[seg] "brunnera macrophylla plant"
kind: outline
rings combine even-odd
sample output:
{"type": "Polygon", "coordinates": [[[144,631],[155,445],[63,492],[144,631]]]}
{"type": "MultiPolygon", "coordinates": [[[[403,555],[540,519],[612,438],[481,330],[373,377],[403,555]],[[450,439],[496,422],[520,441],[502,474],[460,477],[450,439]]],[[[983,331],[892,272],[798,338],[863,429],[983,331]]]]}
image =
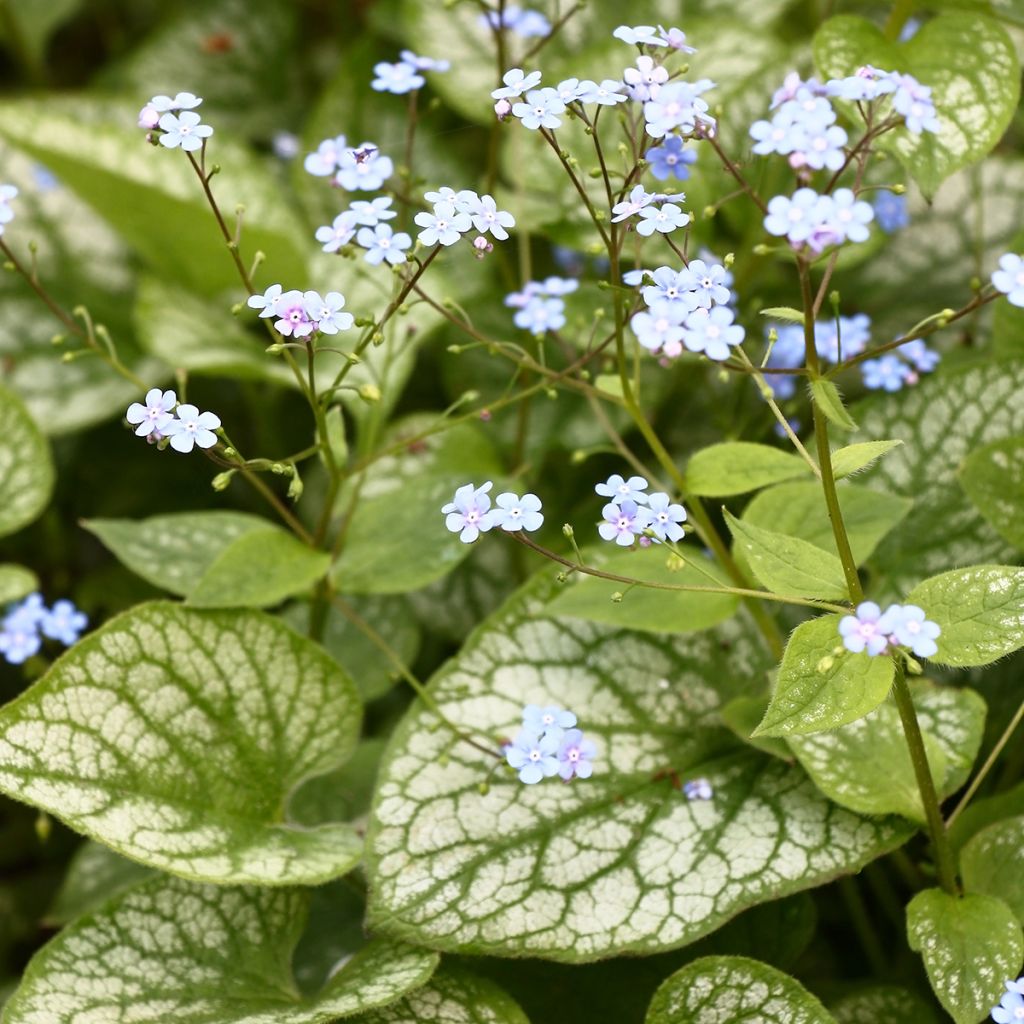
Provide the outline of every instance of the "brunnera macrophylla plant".
{"type": "MultiPolygon", "coordinates": [[[[0,534],[14,537],[45,513],[57,482],[48,438],[119,416],[123,430],[105,436],[151,498],[141,519],[106,503],[83,523],[132,586],[71,589],[70,574],[0,563],[0,653],[17,683],[0,713],[0,792],[35,809],[40,844],[59,826],[83,836],[45,920],[57,930],[5,990],[4,1024],[181,1020],[222,1024],[542,1021],[569,984],[581,995],[563,1018],[668,1024],[717,1021],[1018,1020],[1024,1012],[1024,817],[1018,676],[1024,637],[1024,237],[985,225],[977,190],[1024,179],[1011,131],[1021,73],[1012,39],[994,14],[945,12],[911,23],[912,5],[896,4],[884,25],[843,14],[806,27],[814,62],[772,40],[761,66],[737,69],[729,60],[783,16],[759,5],[748,27],[701,12],[685,25],[618,25],[591,8],[406,2],[397,35],[437,55],[364,60],[366,80],[340,79],[300,139],[274,140],[293,176],[273,175],[220,125],[217,94],[177,80],[116,122],[30,100],[7,105],[0,135],[67,184],[0,184],[0,251],[34,320],[56,319],[55,367],[90,396],[57,402],[18,365],[0,387],[0,534]],[[49,274],[69,226],[38,213],[52,188],[109,222],[111,251],[142,264],[133,323],[110,326],[49,274]],[[183,505],[151,482],[161,475],[213,488],[183,505]],[[599,980],[579,965],[607,960],[599,980]]],[[[68,275],[95,293],[85,266],[68,275]]]]}

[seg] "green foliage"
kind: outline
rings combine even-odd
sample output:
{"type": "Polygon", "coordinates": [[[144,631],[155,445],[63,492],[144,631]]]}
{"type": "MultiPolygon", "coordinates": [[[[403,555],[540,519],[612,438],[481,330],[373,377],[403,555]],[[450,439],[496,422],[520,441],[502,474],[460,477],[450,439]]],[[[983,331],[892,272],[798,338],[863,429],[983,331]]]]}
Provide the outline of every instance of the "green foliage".
{"type": "Polygon", "coordinates": [[[823,378],[812,379],[810,383],[813,400],[831,423],[844,430],[857,430],[857,425],[846,409],[841,395],[836,385],[830,380],[823,378]]]}
{"type": "Polygon", "coordinates": [[[1020,924],[1005,902],[991,896],[975,894],[956,897],[937,889],[927,889],[914,896],[907,908],[907,931],[911,948],[921,953],[928,976],[936,995],[957,1024],[976,1024],[1002,996],[1005,979],[1015,977],[1024,956],[1024,942],[1020,924]]]}
{"type": "Polygon", "coordinates": [[[883,1020],[888,1024],[938,1024],[938,1020],[931,1006],[910,991],[894,986],[878,985],[847,995],[828,1007],[839,1024],[877,1024],[883,1020]]]}
{"type": "Polygon", "coordinates": [[[840,479],[866,468],[904,442],[897,440],[860,442],[838,449],[832,453],[833,473],[836,479],[840,479]]]}
{"type": "Polygon", "coordinates": [[[38,580],[33,572],[18,565],[0,564],[0,607],[24,597],[38,588],[38,580]]]}
{"type": "Polygon", "coordinates": [[[109,900],[152,876],[154,870],[121,856],[108,847],[91,840],[86,840],[77,849],[68,866],[67,873],[47,913],[48,923],[63,926],[88,913],[94,912],[109,900]]]}
{"type": "Polygon", "coordinates": [[[1021,519],[1020,509],[1024,503],[1024,437],[1012,437],[986,445],[971,452],[962,465],[959,478],[962,487],[981,514],[1005,540],[1019,550],[1024,548],[1024,526],[1021,519]]]}
{"type": "Polygon", "coordinates": [[[960,866],[965,888],[968,892],[982,893],[1001,899],[1012,909],[1018,920],[1024,922],[1024,838],[1024,817],[1019,816],[1000,821],[981,830],[966,843],[960,857],[960,866]]]}
{"type": "Polygon", "coordinates": [[[54,484],[54,471],[48,443],[17,396],[0,385],[0,536],[15,532],[37,517],[50,499],[54,484]]]}
{"type": "Polygon", "coordinates": [[[744,493],[786,480],[805,476],[811,471],[806,463],[798,456],[764,445],[745,442],[723,442],[701,450],[691,457],[686,470],[687,489],[690,494],[722,497],[744,493]]]}

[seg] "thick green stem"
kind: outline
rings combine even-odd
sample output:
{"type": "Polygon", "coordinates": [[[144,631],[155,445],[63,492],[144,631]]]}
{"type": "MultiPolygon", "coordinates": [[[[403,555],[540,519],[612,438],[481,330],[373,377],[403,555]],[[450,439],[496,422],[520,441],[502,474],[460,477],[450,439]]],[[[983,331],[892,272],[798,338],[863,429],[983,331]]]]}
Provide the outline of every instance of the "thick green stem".
{"type": "Polygon", "coordinates": [[[926,753],[923,738],[906,677],[902,660],[896,658],[896,672],[893,691],[903,727],[925,813],[934,853],[938,878],[943,890],[952,895],[958,894],[953,857],[926,753]]]}

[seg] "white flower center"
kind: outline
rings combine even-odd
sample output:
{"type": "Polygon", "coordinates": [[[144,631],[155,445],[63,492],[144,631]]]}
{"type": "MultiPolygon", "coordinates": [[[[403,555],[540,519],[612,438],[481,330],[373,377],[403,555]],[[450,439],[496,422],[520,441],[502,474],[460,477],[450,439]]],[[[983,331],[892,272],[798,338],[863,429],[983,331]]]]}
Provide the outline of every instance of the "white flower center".
{"type": "Polygon", "coordinates": [[[536,762],[540,760],[541,754],[539,750],[534,749],[530,751],[529,758],[532,762],[536,762]]]}

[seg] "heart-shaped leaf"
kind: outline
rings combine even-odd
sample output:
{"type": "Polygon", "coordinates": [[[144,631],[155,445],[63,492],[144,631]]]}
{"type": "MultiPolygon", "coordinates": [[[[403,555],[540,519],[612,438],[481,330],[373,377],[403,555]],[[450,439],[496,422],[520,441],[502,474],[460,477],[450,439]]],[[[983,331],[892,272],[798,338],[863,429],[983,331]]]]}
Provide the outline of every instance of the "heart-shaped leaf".
{"type": "Polygon", "coordinates": [[[1022,513],[1024,506],[1024,437],[1018,436],[1004,439],[979,448],[969,453],[960,470],[960,484],[980,513],[1006,541],[1019,550],[1024,550],[1024,523],[1022,513]]]}
{"type": "Polygon", "coordinates": [[[991,825],[977,833],[965,846],[961,854],[960,865],[965,888],[969,891],[991,895],[1003,900],[1014,912],[1019,920],[1024,922],[1024,816],[1018,816],[991,825]]]}
{"type": "Polygon", "coordinates": [[[207,612],[162,602],[134,607],[79,642],[24,694],[0,711],[0,791],[51,812],[72,827],[145,864],[198,880],[282,885],[320,881],[345,873],[358,861],[362,844],[352,827],[336,822],[311,829],[290,824],[282,814],[287,797],[300,781],[340,766],[354,750],[362,717],[356,686],[322,650],[277,620],[255,612],[207,612]]]}
{"type": "Polygon", "coordinates": [[[37,517],[49,500],[54,485],[54,470],[48,443],[19,398],[5,387],[0,386],[0,537],[15,532],[37,517]]]}

